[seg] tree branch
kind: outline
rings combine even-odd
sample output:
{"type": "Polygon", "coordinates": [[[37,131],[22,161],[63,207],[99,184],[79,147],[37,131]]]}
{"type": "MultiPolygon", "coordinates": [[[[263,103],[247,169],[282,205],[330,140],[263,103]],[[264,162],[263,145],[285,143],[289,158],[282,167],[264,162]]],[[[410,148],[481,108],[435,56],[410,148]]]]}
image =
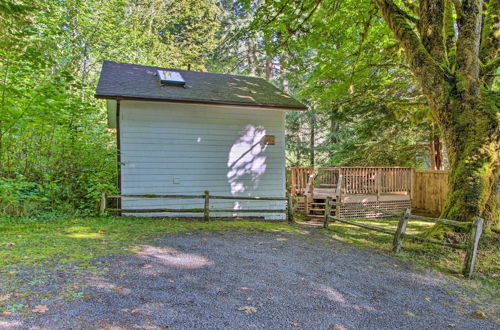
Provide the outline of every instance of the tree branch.
{"type": "Polygon", "coordinates": [[[475,98],[480,97],[479,67],[479,51],[481,31],[482,10],[483,0],[463,0],[461,4],[461,16],[457,23],[458,23],[459,34],[457,42],[457,49],[456,70],[459,80],[457,84],[460,92],[464,92],[475,98]]]}
{"type": "Polygon", "coordinates": [[[420,0],[420,4],[419,8],[420,12],[420,21],[418,28],[422,43],[431,56],[440,64],[444,64],[446,59],[444,31],[444,24],[445,2],[444,0],[420,0]]]}
{"type": "Polygon", "coordinates": [[[415,32],[409,24],[404,16],[400,14],[400,9],[396,6],[392,0],[375,0],[376,5],[379,7],[385,20],[395,36],[400,42],[406,54],[410,68],[428,99],[432,109],[438,109],[443,107],[446,103],[447,97],[449,92],[446,87],[448,85],[445,80],[445,73],[428,52],[415,32]]]}

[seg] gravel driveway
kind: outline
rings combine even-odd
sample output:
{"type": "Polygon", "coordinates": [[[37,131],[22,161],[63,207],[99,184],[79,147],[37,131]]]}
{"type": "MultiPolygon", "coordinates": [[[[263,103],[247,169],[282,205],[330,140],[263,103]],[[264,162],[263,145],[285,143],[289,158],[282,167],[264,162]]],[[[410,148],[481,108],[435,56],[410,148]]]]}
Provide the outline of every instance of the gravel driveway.
{"type": "Polygon", "coordinates": [[[499,326],[493,319],[476,319],[471,315],[477,307],[464,303],[458,293],[465,291],[445,276],[431,271],[416,270],[403,261],[327,238],[316,229],[307,234],[261,233],[250,234],[234,232],[224,233],[193,233],[167,236],[151,245],[142,246],[134,256],[115,255],[96,259],[94,266],[105,271],[73,280],[83,284],[83,295],[79,299],[47,300],[48,311],[4,318],[0,317],[0,327],[37,328],[91,328],[190,329],[194,328],[265,329],[422,329],[455,328],[493,329],[499,326]]]}

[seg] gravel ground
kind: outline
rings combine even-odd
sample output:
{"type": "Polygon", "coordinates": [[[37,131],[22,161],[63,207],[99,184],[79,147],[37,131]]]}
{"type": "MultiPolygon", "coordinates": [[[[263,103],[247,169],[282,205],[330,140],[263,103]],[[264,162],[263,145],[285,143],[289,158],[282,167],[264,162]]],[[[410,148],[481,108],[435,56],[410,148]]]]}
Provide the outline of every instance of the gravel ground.
{"type": "Polygon", "coordinates": [[[434,329],[451,328],[498,329],[499,325],[493,318],[477,319],[472,316],[477,307],[465,302],[458,293],[465,291],[444,275],[435,272],[415,269],[404,261],[327,238],[313,228],[309,234],[260,233],[246,234],[236,232],[222,233],[193,233],[167,236],[151,245],[144,246],[133,256],[116,255],[95,259],[97,271],[85,276],[48,274],[42,286],[48,290],[50,286],[79,285],[83,293],[68,295],[68,299],[48,298],[42,303],[49,308],[43,313],[13,314],[7,317],[0,316],[0,328],[92,328],[188,329],[197,328],[220,329],[279,329],[283,328],[302,329],[434,329]]]}

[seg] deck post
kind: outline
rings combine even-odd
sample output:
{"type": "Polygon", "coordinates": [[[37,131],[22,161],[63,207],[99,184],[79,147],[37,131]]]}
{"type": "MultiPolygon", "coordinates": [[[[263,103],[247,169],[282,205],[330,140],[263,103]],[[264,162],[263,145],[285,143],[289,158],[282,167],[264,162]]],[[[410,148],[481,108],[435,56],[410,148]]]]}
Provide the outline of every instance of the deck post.
{"type": "Polygon", "coordinates": [[[331,198],[330,196],[326,198],[325,209],[324,221],[323,226],[324,228],[328,228],[329,220],[329,219],[331,215],[332,201],[332,196],[331,198]]]}
{"type": "Polygon", "coordinates": [[[104,214],[106,210],[106,195],[103,191],[101,194],[100,207],[100,215],[104,215],[104,214]]]}
{"type": "Polygon", "coordinates": [[[401,218],[398,224],[398,226],[394,236],[393,245],[393,252],[395,253],[399,253],[402,247],[404,236],[408,222],[409,219],[411,215],[411,211],[410,209],[406,209],[401,218]]]}
{"type": "Polygon", "coordinates": [[[291,194],[287,193],[287,219],[288,223],[292,223],[294,222],[293,213],[293,202],[291,194]]]}
{"type": "Polygon", "coordinates": [[[381,189],[382,179],[381,174],[382,176],[382,169],[378,167],[376,177],[377,195],[377,202],[379,201],[381,193],[381,189]]]}
{"type": "Polygon", "coordinates": [[[484,220],[479,217],[475,217],[472,223],[466,248],[466,254],[465,263],[463,271],[464,276],[470,279],[473,273],[475,264],[477,257],[479,240],[482,233],[483,226],[484,220]]]}
{"type": "MultiPolygon", "coordinates": [[[[336,191],[336,202],[335,213],[337,218],[340,218],[341,216],[341,206],[340,206],[342,202],[342,192],[343,186],[342,188],[343,182],[343,174],[339,174],[339,176],[336,191]]],[[[341,169],[339,169],[339,173],[341,173],[341,169]]]]}
{"type": "Polygon", "coordinates": [[[204,192],[204,219],[205,221],[209,221],[209,191],[207,190],[205,191],[204,192]]]}

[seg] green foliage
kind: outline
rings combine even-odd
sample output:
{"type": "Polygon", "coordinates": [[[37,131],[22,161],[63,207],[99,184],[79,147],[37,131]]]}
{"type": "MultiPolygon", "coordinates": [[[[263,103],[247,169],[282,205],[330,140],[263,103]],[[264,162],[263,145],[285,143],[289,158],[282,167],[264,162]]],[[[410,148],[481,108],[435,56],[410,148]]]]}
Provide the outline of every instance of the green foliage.
{"type": "Polygon", "coordinates": [[[215,45],[215,37],[219,24],[216,18],[219,8],[215,3],[190,0],[167,2],[158,0],[143,2],[123,0],[98,1],[54,0],[19,1],[2,0],[0,4],[0,215],[31,215],[40,211],[55,210],[62,212],[88,213],[95,211],[100,192],[115,192],[117,179],[115,136],[107,127],[104,103],[93,98],[101,63],[104,59],[183,68],[192,62],[193,68],[204,69],[204,64],[215,45]]]}
{"type": "Polygon", "coordinates": [[[303,113],[288,113],[287,118],[287,157],[290,166],[309,166],[314,160],[317,165],[385,166],[421,166],[423,162],[428,160],[428,144],[432,134],[430,124],[432,120],[428,108],[414,79],[404,63],[405,59],[396,42],[371,1],[321,1],[311,0],[298,2],[270,1],[264,3],[249,0],[245,1],[226,1],[226,8],[233,13],[231,24],[226,30],[228,41],[219,46],[221,53],[228,54],[227,67],[245,73],[251,73],[269,78],[303,100],[310,107],[310,111],[303,113]],[[271,76],[266,68],[271,60],[272,65],[271,76]]]}

